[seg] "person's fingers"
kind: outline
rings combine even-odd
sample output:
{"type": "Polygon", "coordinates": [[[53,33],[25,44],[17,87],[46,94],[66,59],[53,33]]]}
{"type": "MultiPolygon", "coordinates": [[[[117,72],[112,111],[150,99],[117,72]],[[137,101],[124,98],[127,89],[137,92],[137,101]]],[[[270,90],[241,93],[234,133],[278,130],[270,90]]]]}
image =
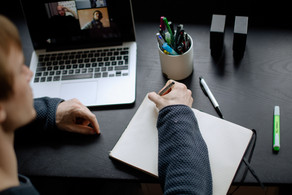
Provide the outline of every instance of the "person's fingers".
{"type": "Polygon", "coordinates": [[[157,108],[160,110],[165,107],[169,105],[181,104],[186,105],[190,107],[192,107],[193,99],[191,90],[189,90],[185,84],[173,81],[173,80],[169,80],[162,89],[159,93],[161,92],[164,94],[160,95],[154,92],[152,92],[148,94],[148,98],[155,103],[157,108]],[[169,90],[163,91],[165,90],[167,86],[171,86],[170,88],[169,90]],[[168,85],[172,83],[173,82],[176,84],[172,85],[168,85]]]}
{"type": "Polygon", "coordinates": [[[71,128],[71,131],[75,133],[86,134],[96,134],[97,132],[92,128],[91,127],[82,125],[74,124],[75,125],[71,125],[70,130],[71,128]]]}
{"type": "Polygon", "coordinates": [[[97,120],[95,116],[94,115],[94,118],[90,119],[92,120],[89,120],[92,127],[94,131],[98,134],[100,134],[100,128],[97,120]]]}
{"type": "Polygon", "coordinates": [[[92,129],[95,133],[100,134],[100,130],[98,122],[95,115],[85,106],[78,100],[77,99],[73,99],[78,105],[79,103],[80,108],[79,109],[78,108],[79,112],[77,117],[81,118],[82,120],[83,125],[86,126],[86,129],[88,127],[92,129]],[[91,127],[87,126],[89,125],[90,123],[91,127]],[[87,121],[89,122],[86,122],[87,121]],[[89,124],[86,124],[87,123],[89,124]]]}
{"type": "Polygon", "coordinates": [[[94,130],[97,134],[100,134],[100,130],[98,122],[95,115],[92,113],[91,112],[86,106],[85,108],[80,111],[80,113],[78,117],[82,119],[83,121],[83,125],[87,127],[90,123],[91,127],[90,128],[94,130]]]}

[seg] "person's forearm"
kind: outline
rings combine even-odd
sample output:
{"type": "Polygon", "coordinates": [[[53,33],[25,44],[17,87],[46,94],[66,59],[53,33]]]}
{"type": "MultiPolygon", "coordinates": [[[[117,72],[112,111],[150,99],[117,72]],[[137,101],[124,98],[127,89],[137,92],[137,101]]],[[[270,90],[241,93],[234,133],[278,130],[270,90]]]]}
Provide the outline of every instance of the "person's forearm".
{"type": "Polygon", "coordinates": [[[34,121],[33,121],[29,124],[19,129],[21,130],[25,130],[25,133],[33,132],[35,133],[39,133],[45,131],[49,131],[55,129],[56,129],[56,111],[59,104],[59,103],[63,101],[62,99],[56,98],[42,97],[44,98],[40,98],[34,99],[34,107],[36,111],[37,115],[34,121]]]}
{"type": "Polygon", "coordinates": [[[43,97],[45,98],[40,98],[34,99],[34,106],[36,110],[37,114],[36,120],[38,121],[42,121],[43,128],[46,129],[52,129],[56,128],[56,122],[55,124],[56,115],[56,111],[59,104],[59,103],[63,101],[62,99],[58,98],[53,98],[43,97]]]}
{"type": "Polygon", "coordinates": [[[157,126],[159,133],[159,178],[164,189],[165,194],[212,194],[212,179],[209,160],[207,147],[202,137],[193,112],[189,107],[180,105],[166,107],[160,111],[157,126]]]}

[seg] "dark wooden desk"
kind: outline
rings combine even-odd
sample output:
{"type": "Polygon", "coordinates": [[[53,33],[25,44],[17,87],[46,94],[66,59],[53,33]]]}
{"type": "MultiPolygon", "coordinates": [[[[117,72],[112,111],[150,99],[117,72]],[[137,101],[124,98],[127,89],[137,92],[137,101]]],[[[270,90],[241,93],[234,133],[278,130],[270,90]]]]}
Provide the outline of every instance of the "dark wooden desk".
{"type": "MultiPolygon", "coordinates": [[[[227,27],[225,37],[225,58],[218,63],[211,57],[209,47],[209,24],[185,24],[185,30],[193,37],[195,58],[193,75],[182,81],[192,90],[194,99],[193,107],[213,115],[218,116],[208,98],[204,95],[199,86],[199,76],[203,76],[208,84],[221,107],[225,119],[248,128],[255,128],[259,134],[251,164],[261,180],[267,185],[292,184],[292,146],[291,142],[292,110],[292,29],[285,29],[264,27],[258,28],[251,25],[248,30],[247,45],[244,57],[240,62],[235,62],[233,58],[232,47],[233,34],[231,25],[227,27]],[[273,107],[278,104],[281,109],[281,148],[279,154],[273,154],[272,148],[273,107]]],[[[159,90],[167,80],[162,76],[156,42],[155,34],[158,28],[158,22],[144,23],[136,23],[136,29],[138,50],[137,63],[137,96],[135,106],[127,108],[101,109],[97,108],[92,110],[97,116],[101,129],[102,135],[98,137],[67,134],[60,133],[54,136],[40,138],[22,142],[16,142],[16,150],[19,168],[19,172],[28,176],[43,177],[80,178],[86,179],[119,180],[135,182],[157,182],[157,180],[143,173],[117,162],[112,161],[108,156],[109,152],[113,147],[121,135],[145,96],[147,92],[159,90]]],[[[29,62],[32,49],[27,30],[22,20],[15,20],[21,32],[21,37],[24,43],[26,62],[29,62]]],[[[256,184],[256,180],[249,173],[244,184],[256,184]]],[[[241,180],[241,172],[235,176],[234,184],[241,180]]]]}

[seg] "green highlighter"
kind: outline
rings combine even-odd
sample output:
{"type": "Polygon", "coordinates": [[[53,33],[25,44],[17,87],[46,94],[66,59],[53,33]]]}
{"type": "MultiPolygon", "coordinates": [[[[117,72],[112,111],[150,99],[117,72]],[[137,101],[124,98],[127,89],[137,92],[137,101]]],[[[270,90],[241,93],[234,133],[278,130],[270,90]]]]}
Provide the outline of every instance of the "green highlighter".
{"type": "Polygon", "coordinates": [[[170,29],[169,23],[166,17],[164,17],[163,20],[168,31],[170,35],[171,39],[170,38],[171,42],[172,47],[173,46],[174,40],[174,32],[172,32],[171,27],[170,29]]]}
{"type": "Polygon", "coordinates": [[[273,150],[277,152],[279,151],[280,147],[280,108],[279,106],[275,106],[274,109],[274,117],[273,134],[273,150]]]}

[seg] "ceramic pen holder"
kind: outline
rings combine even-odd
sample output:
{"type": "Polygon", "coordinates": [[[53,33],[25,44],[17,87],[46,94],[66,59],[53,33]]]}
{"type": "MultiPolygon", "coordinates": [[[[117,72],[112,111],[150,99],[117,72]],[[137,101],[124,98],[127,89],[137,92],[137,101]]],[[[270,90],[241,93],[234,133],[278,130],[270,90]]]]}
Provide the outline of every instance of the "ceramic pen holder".
{"type": "Polygon", "coordinates": [[[168,79],[179,80],[185,79],[186,78],[191,75],[191,74],[193,70],[194,59],[193,48],[193,42],[192,38],[189,34],[188,37],[190,41],[190,45],[189,49],[185,52],[181,54],[176,55],[172,55],[164,53],[158,43],[158,49],[159,53],[162,72],[168,79]]]}

